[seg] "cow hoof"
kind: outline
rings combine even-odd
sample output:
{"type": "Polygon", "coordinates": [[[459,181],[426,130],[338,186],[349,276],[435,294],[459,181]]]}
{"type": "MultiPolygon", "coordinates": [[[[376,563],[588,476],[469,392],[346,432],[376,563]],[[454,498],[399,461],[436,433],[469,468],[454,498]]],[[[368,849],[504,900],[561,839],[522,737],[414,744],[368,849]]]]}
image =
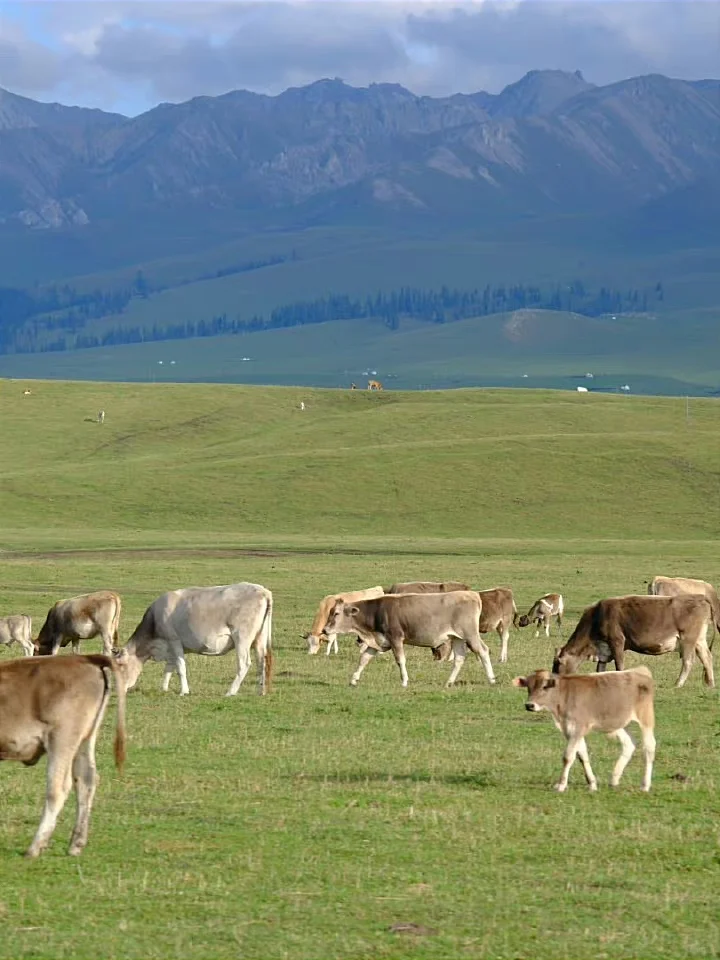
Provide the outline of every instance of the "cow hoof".
{"type": "Polygon", "coordinates": [[[31,847],[25,852],[24,857],[26,859],[35,859],[42,853],[42,848],[37,848],[31,847]]]}
{"type": "Polygon", "coordinates": [[[553,787],[553,789],[557,792],[562,793],[566,791],[567,787],[567,785],[560,782],[557,782],[553,787]]]}
{"type": "Polygon", "coordinates": [[[68,853],[71,856],[79,856],[82,852],[84,848],[84,845],[73,845],[69,848],[68,853]]]}
{"type": "Polygon", "coordinates": [[[588,784],[589,792],[594,793],[598,791],[598,786],[596,782],[595,782],[588,784]]]}
{"type": "Polygon", "coordinates": [[[359,684],[358,683],[357,679],[353,678],[350,681],[350,685],[351,687],[355,687],[359,684]]]}

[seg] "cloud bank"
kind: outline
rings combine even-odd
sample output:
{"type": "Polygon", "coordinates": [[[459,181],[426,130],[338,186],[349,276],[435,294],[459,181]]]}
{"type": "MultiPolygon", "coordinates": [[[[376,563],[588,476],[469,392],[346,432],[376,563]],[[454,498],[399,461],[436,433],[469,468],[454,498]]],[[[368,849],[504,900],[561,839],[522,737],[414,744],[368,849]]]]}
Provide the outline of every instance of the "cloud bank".
{"type": "Polygon", "coordinates": [[[417,93],[437,95],[485,89],[493,93],[535,68],[581,69],[590,82],[607,83],[635,75],[656,72],[687,79],[720,75],[720,2],[713,0],[513,0],[509,2],[455,2],[390,3],[383,0],[268,2],[197,0],[55,0],[51,2],[6,2],[0,13],[0,86],[27,96],[135,114],[161,101],[181,101],[197,95],[217,95],[239,87],[270,94],[324,77],[340,77],[349,83],[398,82],[417,93]]]}

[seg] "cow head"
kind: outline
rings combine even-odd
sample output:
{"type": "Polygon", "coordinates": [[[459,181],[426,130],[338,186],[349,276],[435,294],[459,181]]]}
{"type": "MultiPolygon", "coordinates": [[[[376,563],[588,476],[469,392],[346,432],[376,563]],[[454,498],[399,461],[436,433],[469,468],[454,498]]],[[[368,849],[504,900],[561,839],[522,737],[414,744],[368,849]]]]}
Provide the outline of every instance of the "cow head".
{"type": "Polygon", "coordinates": [[[432,648],[432,656],[437,661],[446,661],[450,656],[453,646],[452,641],[448,640],[437,647],[432,648]]]}
{"type": "Polygon", "coordinates": [[[558,651],[556,648],[552,668],[552,674],[562,675],[575,673],[579,665],[587,658],[580,655],[571,653],[566,646],[558,651]]]}
{"type": "Polygon", "coordinates": [[[320,636],[314,635],[311,632],[305,635],[301,635],[301,638],[307,643],[308,649],[308,653],[312,655],[317,654],[320,648],[321,638],[320,636]]]}
{"type": "Polygon", "coordinates": [[[525,627],[529,625],[531,621],[527,614],[526,614],[519,617],[518,622],[518,627],[525,627]]]}
{"type": "Polygon", "coordinates": [[[34,656],[51,656],[56,654],[60,646],[59,641],[55,638],[50,636],[49,631],[42,631],[37,639],[33,641],[34,656]]]}
{"type": "Polygon", "coordinates": [[[336,601],[328,616],[326,623],[321,633],[326,637],[332,634],[340,634],[356,632],[353,623],[353,617],[359,613],[359,608],[353,605],[344,603],[343,601],[336,601]]]}
{"type": "Polygon", "coordinates": [[[112,655],[120,669],[125,679],[126,690],[129,691],[135,687],[143,668],[143,661],[133,652],[125,648],[113,648],[112,655]]]}
{"type": "Polygon", "coordinates": [[[538,670],[526,677],[515,677],[512,682],[515,687],[528,689],[528,699],[525,705],[526,710],[533,712],[538,712],[545,709],[551,709],[551,704],[554,699],[558,678],[546,670],[538,670]]]}

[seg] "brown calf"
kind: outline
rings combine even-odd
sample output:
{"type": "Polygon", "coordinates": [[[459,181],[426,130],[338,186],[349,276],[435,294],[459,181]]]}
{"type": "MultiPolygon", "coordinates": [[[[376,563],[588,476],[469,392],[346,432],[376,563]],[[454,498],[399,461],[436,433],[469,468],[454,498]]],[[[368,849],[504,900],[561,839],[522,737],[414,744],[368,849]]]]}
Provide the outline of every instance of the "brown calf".
{"type": "Polygon", "coordinates": [[[118,702],[114,752],[117,768],[122,769],[126,752],[125,707],[125,684],[121,669],[113,659],[99,654],[47,659],[30,658],[18,659],[0,664],[0,760],[17,760],[28,766],[36,764],[44,754],[48,754],[46,801],[38,829],[26,855],[34,859],[46,848],[54,831],[57,819],[74,784],[77,797],[77,815],[69,849],[70,855],[79,855],[87,843],[90,815],[98,780],[95,761],[95,743],[110,695],[112,675],[116,687],[118,702]]]}
{"type": "MultiPolygon", "coordinates": [[[[508,588],[499,587],[490,589],[478,591],[482,604],[482,611],[479,624],[479,630],[481,634],[495,630],[501,641],[500,662],[507,662],[508,656],[508,644],[511,624],[517,626],[518,622],[517,611],[512,590],[508,588]]],[[[452,653],[452,642],[448,641],[440,647],[433,649],[433,657],[437,660],[451,659],[452,653]]]]}
{"type": "Polygon", "coordinates": [[[121,600],[119,595],[112,591],[104,590],[56,602],[50,610],[37,638],[34,650],[41,655],[55,655],[60,648],[72,643],[73,653],[78,653],[80,639],[90,639],[101,635],[103,643],[103,654],[110,655],[114,645],[118,644],[118,633],[121,610],[121,600]]]}
{"type": "Polygon", "coordinates": [[[569,772],[578,754],[591,792],[597,790],[597,782],[591,767],[585,737],[587,733],[597,730],[615,737],[621,742],[621,754],[613,770],[609,785],[617,786],[625,769],[635,750],[635,745],[625,729],[633,720],[641,727],[645,764],[642,791],[649,791],[656,744],[654,733],[654,682],[649,669],[641,667],[609,674],[555,676],[542,669],[526,677],[515,677],[513,685],[526,688],[529,693],[525,708],[530,711],[548,710],[567,741],[561,778],[554,788],[562,793],[567,789],[569,772]]]}

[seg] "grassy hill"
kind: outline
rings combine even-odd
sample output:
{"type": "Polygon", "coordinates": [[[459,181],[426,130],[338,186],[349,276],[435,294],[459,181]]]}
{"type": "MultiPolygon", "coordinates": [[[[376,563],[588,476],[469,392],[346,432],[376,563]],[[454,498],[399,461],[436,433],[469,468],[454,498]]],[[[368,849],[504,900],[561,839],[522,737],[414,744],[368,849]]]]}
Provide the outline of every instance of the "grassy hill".
{"type": "MultiPolygon", "coordinates": [[[[276,678],[270,697],[255,697],[252,671],[237,698],[225,700],[235,658],[188,658],[190,698],[160,692],[161,665],[149,663],[128,702],[130,746],[125,776],[112,769],[108,721],[98,749],[101,776],[87,850],[79,863],[64,854],[73,804],[70,799],[48,855],[25,865],[19,857],[36,825],[45,769],[2,764],[4,813],[0,847],[3,931],[0,957],[47,956],[315,958],[517,957],[705,957],[716,948],[716,910],[706,884],[716,856],[706,834],[720,770],[715,742],[720,714],[717,692],[703,689],[697,665],[684,689],[673,689],[680,665],[671,655],[648,661],[657,682],[658,752],[651,795],[639,794],[640,759],[633,759],[617,792],[605,786],[618,744],[593,735],[588,744],[601,792],[590,796],[575,769],[568,795],[552,793],[564,743],[547,716],[529,717],[510,678],[548,664],[560,638],[513,630],[509,664],[496,664],[498,686],[488,687],[477,663],[467,661],[457,690],[443,690],[448,669],[421,650],[408,651],[409,689],[401,690],[395,664],[385,656],[369,666],[358,689],[347,686],[358,655],[350,638],[341,638],[339,656],[309,658],[301,640],[319,598],[330,591],[403,579],[452,578],[480,586],[510,584],[522,609],[547,590],[562,590],[567,602],[566,637],[584,606],[601,596],[640,591],[657,572],[698,576],[720,583],[716,537],[720,516],[720,409],[715,402],[535,391],[360,392],[245,386],[43,382],[0,382],[3,431],[0,614],[28,611],[37,629],[53,600],[102,587],[116,588],[124,598],[120,640],[125,642],[149,601],[171,587],[251,580],[273,589],[276,678]],[[104,425],[90,421],[100,407],[107,411],[104,425]]],[[[486,638],[497,661],[498,641],[486,638]]]]}

